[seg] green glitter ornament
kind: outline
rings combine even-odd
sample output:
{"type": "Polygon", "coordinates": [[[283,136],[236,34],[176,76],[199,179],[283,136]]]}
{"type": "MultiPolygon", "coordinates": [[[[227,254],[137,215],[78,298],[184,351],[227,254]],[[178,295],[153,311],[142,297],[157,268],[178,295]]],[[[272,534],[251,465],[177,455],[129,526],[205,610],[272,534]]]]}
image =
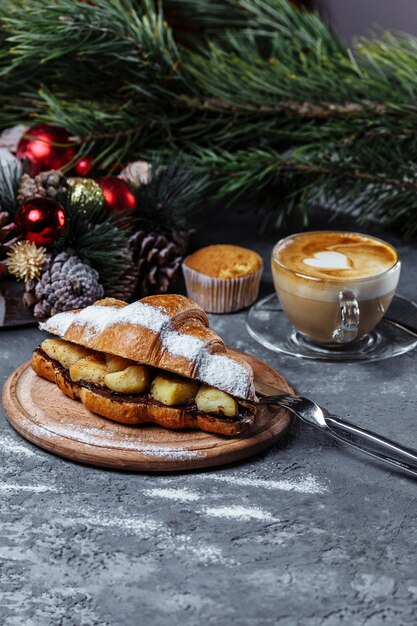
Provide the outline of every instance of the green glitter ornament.
{"type": "Polygon", "coordinates": [[[69,201],[71,206],[86,215],[90,213],[92,209],[97,210],[103,208],[105,201],[103,193],[100,187],[93,179],[87,178],[69,178],[68,182],[70,186],[70,196],[69,201]]]}

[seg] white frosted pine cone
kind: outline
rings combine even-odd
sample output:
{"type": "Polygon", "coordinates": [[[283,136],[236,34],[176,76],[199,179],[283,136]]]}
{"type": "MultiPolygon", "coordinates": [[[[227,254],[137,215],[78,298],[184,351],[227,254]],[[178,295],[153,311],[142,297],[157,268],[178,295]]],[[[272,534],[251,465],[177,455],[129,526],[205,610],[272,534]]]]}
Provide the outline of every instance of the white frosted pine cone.
{"type": "Polygon", "coordinates": [[[35,287],[34,292],[37,302],[34,308],[34,315],[38,320],[43,320],[57,313],[78,308],[84,308],[104,296],[104,290],[99,281],[99,274],[90,264],[81,260],[72,250],[68,250],[48,259],[44,270],[35,287]]]}

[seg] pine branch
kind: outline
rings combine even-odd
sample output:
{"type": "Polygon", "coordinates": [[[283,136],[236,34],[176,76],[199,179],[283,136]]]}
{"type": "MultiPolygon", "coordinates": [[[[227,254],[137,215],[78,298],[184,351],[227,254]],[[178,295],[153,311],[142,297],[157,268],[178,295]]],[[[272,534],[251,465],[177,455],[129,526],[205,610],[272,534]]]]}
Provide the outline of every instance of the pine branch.
{"type": "Polygon", "coordinates": [[[10,215],[13,218],[18,207],[17,200],[17,196],[19,181],[23,173],[23,168],[22,163],[16,160],[16,161],[5,164],[0,167],[0,211],[7,211],[10,215]]]}
{"type": "MultiPolygon", "coordinates": [[[[25,93],[27,105],[22,111],[27,115],[31,112],[45,116],[52,122],[63,123],[62,112],[69,131],[75,135],[88,136],[101,133],[105,122],[108,132],[119,132],[138,125],[137,116],[143,114],[146,127],[146,118],[159,118],[159,108],[169,83],[169,90],[175,87],[178,77],[177,67],[179,54],[170,30],[150,0],[138,3],[131,0],[98,0],[93,4],[70,0],[58,0],[53,3],[37,0],[30,2],[5,0],[0,9],[0,14],[6,46],[0,55],[0,80],[8,84],[12,81],[22,82],[24,76],[30,76],[25,93]],[[40,107],[30,110],[31,100],[41,101],[40,107]],[[129,124],[129,117],[135,120],[129,124]]],[[[10,118],[10,107],[16,110],[9,98],[0,94],[5,106],[0,117],[10,118]]]]}
{"type": "Polygon", "coordinates": [[[74,71],[64,73],[59,84],[68,86],[68,81],[80,91],[107,93],[117,90],[122,82],[126,84],[132,79],[142,84],[143,93],[153,99],[155,94],[146,88],[146,80],[151,76],[158,82],[164,80],[161,70],[167,74],[176,58],[176,47],[168,28],[163,22],[161,15],[156,12],[153,3],[149,0],[138,3],[131,0],[97,0],[94,5],[84,2],[69,0],[61,0],[51,3],[41,0],[3,0],[0,14],[6,35],[4,39],[9,46],[9,66],[3,69],[2,75],[26,73],[28,68],[37,68],[35,76],[60,68],[67,70],[69,60],[75,63],[74,71]],[[114,71],[122,68],[124,73],[118,74],[114,71]],[[90,78],[94,79],[92,83],[84,82],[90,78]],[[153,71],[157,65],[159,72],[153,71]]]}
{"type": "Polygon", "coordinates": [[[203,195],[208,185],[208,178],[203,174],[197,176],[188,163],[184,162],[181,157],[176,157],[166,162],[165,160],[156,158],[152,162],[149,184],[143,185],[136,190],[139,209],[137,227],[155,231],[155,223],[159,232],[167,234],[185,229],[187,217],[192,213],[196,213],[202,204],[203,195]]]}
{"type": "MultiPolygon", "coordinates": [[[[332,162],[330,156],[315,152],[313,148],[308,151],[302,149],[283,155],[270,150],[253,149],[232,153],[221,151],[207,151],[196,155],[195,162],[210,165],[218,198],[230,197],[243,199],[247,201],[259,197],[260,192],[267,189],[266,207],[270,220],[277,217],[271,210],[271,202],[277,189],[284,183],[293,190],[288,196],[287,214],[294,210],[294,200],[300,204],[301,199],[305,212],[308,206],[317,202],[324,205],[330,198],[337,209],[346,212],[352,212],[362,225],[371,219],[395,224],[407,235],[417,233],[417,220],[400,221],[410,212],[409,206],[417,207],[416,195],[417,187],[417,167],[410,178],[409,170],[402,178],[381,175],[377,167],[373,173],[359,170],[356,162],[348,157],[332,162]]],[[[392,148],[390,170],[401,174],[400,163],[395,160],[401,161],[401,149],[392,148]]]]}
{"type": "Polygon", "coordinates": [[[184,99],[188,106],[205,111],[221,112],[242,113],[246,110],[263,114],[290,114],[302,118],[324,119],[339,116],[343,117],[350,116],[370,116],[387,114],[390,106],[372,101],[360,103],[350,102],[343,103],[323,102],[319,104],[315,104],[308,102],[302,102],[281,100],[275,105],[269,105],[265,104],[261,105],[249,104],[244,109],[239,106],[214,97],[203,100],[195,98],[184,99]]]}
{"type": "Polygon", "coordinates": [[[308,45],[320,41],[322,45],[326,45],[328,54],[343,50],[342,45],[330,32],[327,26],[314,12],[295,9],[293,5],[285,0],[201,0],[197,3],[193,0],[164,0],[163,5],[171,19],[170,23],[182,29],[184,20],[187,25],[188,39],[195,44],[198,34],[201,48],[201,34],[214,41],[220,41],[227,48],[230,33],[237,34],[241,31],[248,31],[264,44],[275,33],[279,33],[281,38],[285,38],[292,42],[297,38],[308,45]],[[180,18],[176,19],[176,12],[180,12],[180,18]]]}
{"type": "Polygon", "coordinates": [[[121,227],[121,221],[108,214],[103,201],[99,201],[92,197],[89,202],[84,202],[81,211],[78,204],[72,199],[71,187],[66,202],[66,210],[68,221],[66,231],[58,246],[60,249],[67,248],[73,248],[81,258],[87,259],[100,275],[100,279],[104,282],[115,278],[122,272],[125,266],[125,251],[128,245],[128,231],[121,227]]]}
{"type": "MultiPolygon", "coordinates": [[[[187,27],[180,32],[181,45],[159,6],[149,0],[97,0],[92,4],[78,0],[3,0],[0,9],[0,124],[44,120],[65,126],[79,140],[80,154],[93,154],[106,168],[116,159],[126,161],[158,154],[164,160],[179,150],[200,175],[213,174],[213,188],[218,196],[251,197],[276,220],[299,204],[301,208],[313,198],[350,201],[358,218],[377,217],[392,223],[403,220],[408,231],[417,231],[415,198],[417,79],[417,37],[383,34],[371,40],[362,39],[354,49],[347,51],[317,14],[299,10],[286,0],[164,0],[162,6],[176,27],[184,17],[187,27]],[[287,189],[285,205],[276,209],[275,198],[287,189]]],[[[155,195],[143,200],[144,218],[155,200],[155,195]]],[[[168,220],[164,228],[175,226],[168,220]]]]}
{"type": "Polygon", "coordinates": [[[74,240],[74,248],[81,258],[86,258],[91,264],[100,274],[100,280],[105,283],[109,281],[114,280],[122,273],[126,266],[126,251],[128,243],[127,233],[123,233],[110,220],[99,224],[92,225],[74,240]]]}

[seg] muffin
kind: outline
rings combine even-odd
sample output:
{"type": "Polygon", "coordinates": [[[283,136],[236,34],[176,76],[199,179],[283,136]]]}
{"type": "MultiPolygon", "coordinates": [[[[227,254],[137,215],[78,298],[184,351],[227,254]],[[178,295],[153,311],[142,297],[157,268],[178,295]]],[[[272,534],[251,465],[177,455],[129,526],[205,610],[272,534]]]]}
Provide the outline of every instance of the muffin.
{"type": "Polygon", "coordinates": [[[258,296],[259,285],[263,267],[262,259],[257,253],[239,246],[229,245],[212,245],[201,249],[187,257],[182,265],[188,296],[202,306],[206,311],[214,313],[226,313],[240,310],[252,304],[258,296]]]}

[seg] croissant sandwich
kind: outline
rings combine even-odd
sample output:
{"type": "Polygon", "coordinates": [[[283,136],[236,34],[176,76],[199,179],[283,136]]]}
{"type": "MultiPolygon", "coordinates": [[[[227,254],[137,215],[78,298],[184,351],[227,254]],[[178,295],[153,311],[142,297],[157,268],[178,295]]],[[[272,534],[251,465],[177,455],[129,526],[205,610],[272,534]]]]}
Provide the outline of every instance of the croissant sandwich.
{"type": "Polygon", "coordinates": [[[109,419],[127,424],[155,423],[170,429],[194,428],[225,435],[238,435],[254,423],[255,395],[252,369],[246,362],[227,352],[223,340],[210,329],[207,315],[198,304],[181,295],[149,296],[131,304],[107,297],[86,308],[57,314],[41,325],[41,329],[56,335],[61,339],[46,339],[33,353],[32,368],[38,375],[56,383],[62,392],[73,399],[80,400],[88,409],[109,419]]]}

